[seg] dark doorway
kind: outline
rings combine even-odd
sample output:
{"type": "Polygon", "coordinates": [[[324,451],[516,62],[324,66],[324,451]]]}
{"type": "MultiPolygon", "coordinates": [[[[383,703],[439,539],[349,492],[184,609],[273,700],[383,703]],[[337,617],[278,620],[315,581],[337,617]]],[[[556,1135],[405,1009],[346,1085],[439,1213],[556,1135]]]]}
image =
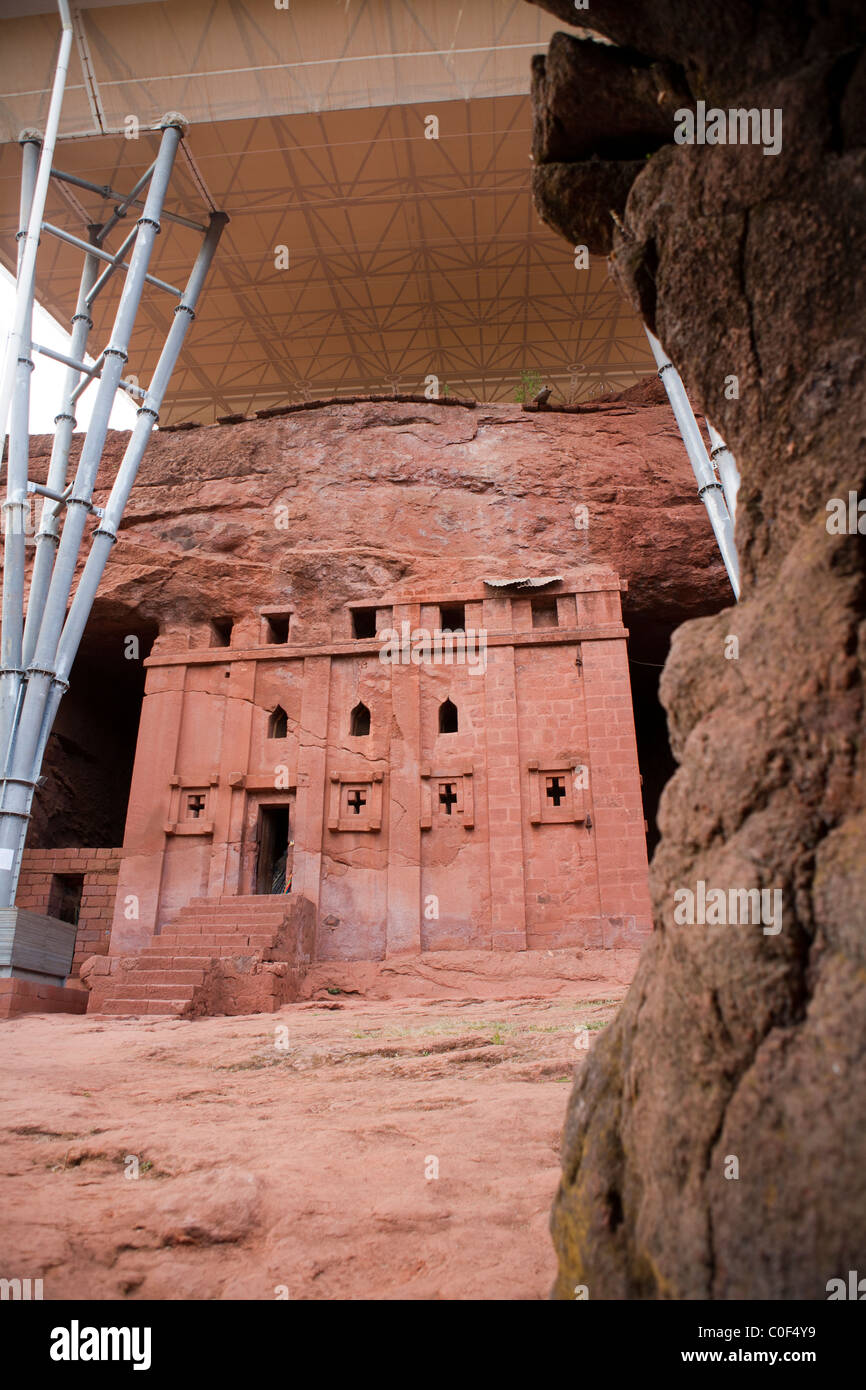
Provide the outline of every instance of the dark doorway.
{"type": "Polygon", "coordinates": [[[256,881],[256,893],[266,895],[282,894],[291,890],[293,845],[290,840],[290,812],[288,806],[259,806],[257,831],[258,851],[256,881]]]}
{"type": "Polygon", "coordinates": [[[47,912],[48,916],[73,925],[77,925],[79,918],[84,879],[82,875],[69,874],[65,875],[56,874],[52,875],[47,912]]]}
{"type": "Polygon", "coordinates": [[[62,700],[42,765],[43,781],[35,795],[28,841],[29,848],[86,847],[115,847],[122,846],[145,682],[144,662],[158,633],[156,623],[113,601],[97,599],[72,669],[69,689],[62,700]]]}
{"type": "Polygon", "coordinates": [[[662,668],[668,654],[671,635],[677,624],[676,620],[652,619],[643,614],[632,616],[624,606],[624,621],[629,630],[629,668],[644,813],[647,829],[647,850],[651,858],[660,838],[657,822],[657,812],[662,791],[677,767],[670,746],[666,715],[659,698],[659,684],[662,668]]]}

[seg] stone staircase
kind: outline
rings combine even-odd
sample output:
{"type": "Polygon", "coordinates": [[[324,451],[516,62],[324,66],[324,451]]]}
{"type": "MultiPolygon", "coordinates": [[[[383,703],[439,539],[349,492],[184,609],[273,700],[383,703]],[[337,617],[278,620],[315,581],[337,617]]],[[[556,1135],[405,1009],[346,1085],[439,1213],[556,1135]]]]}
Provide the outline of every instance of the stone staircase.
{"type": "Polygon", "coordinates": [[[92,956],[82,967],[81,978],[91,992],[87,1012],[131,1016],[160,1014],[188,1018],[219,1014],[271,1012],[297,997],[299,983],[312,957],[315,914],[312,903],[301,896],[293,894],[279,897],[243,896],[192,899],[163,931],[134,956],[92,956]]]}

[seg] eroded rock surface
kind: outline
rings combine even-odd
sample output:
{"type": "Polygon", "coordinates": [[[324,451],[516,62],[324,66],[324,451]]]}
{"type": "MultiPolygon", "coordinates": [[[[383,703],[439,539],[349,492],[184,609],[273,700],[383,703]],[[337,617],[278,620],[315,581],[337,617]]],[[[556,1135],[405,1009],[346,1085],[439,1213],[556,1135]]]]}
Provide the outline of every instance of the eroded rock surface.
{"type": "MultiPolygon", "coordinates": [[[[292,594],[297,631],[312,641],[330,636],[331,613],[406,578],[440,575],[442,560],[498,574],[503,565],[523,574],[568,561],[612,567],[631,587],[624,604],[629,615],[680,616],[715,610],[725,598],[726,584],[669,405],[658,383],[652,378],[618,397],[606,397],[572,412],[523,410],[518,406],[390,402],[332,403],[270,419],[157,433],[151,441],[97,600],[96,620],[105,625],[115,609],[157,624],[162,632],[219,615],[238,618],[292,594]],[[588,526],[576,529],[574,509],[580,503],[588,508],[588,526]]],[[[100,482],[112,479],[128,436],[110,433],[100,482]]],[[[34,478],[48,461],[50,438],[33,440],[34,478]]]]}
{"type": "MultiPolygon", "coordinates": [[[[827,533],[827,501],[866,493],[866,373],[864,367],[866,200],[864,16],[859,4],[633,4],[594,0],[591,23],[605,37],[639,51],[642,63],[672,64],[696,102],[783,111],[783,149],[770,157],[758,146],[678,146],[671,139],[638,170],[622,209],[622,230],[595,232],[595,250],[611,240],[613,274],[679,366],[695,406],[707,412],[735,452],[743,476],[736,531],[745,584],[740,606],[679,629],[661,684],[679,769],[661,799],[662,840],[650,868],[656,927],[622,1011],[579,1079],[569,1105],[562,1182],[551,1223],[561,1266],[555,1293],[567,1299],[578,1282],[600,1298],[826,1298],[826,1282],[862,1265],[866,1238],[866,974],[864,716],[864,555],[862,535],[827,533]],[[762,925],[677,925],[674,893],[707,886],[782,891],[782,930],[766,933],[762,925]]],[[[562,200],[559,212],[536,171],[538,209],[571,239],[590,241],[597,218],[591,208],[584,237],[573,220],[581,186],[600,171],[586,159],[582,141],[551,151],[562,200]]],[[[536,77],[539,139],[571,100],[536,77]]],[[[579,48],[552,69],[579,84],[579,48]]],[[[608,207],[617,210],[626,161],[617,160],[608,207]]],[[[545,7],[569,20],[571,6],[549,2],[545,7]]]]}

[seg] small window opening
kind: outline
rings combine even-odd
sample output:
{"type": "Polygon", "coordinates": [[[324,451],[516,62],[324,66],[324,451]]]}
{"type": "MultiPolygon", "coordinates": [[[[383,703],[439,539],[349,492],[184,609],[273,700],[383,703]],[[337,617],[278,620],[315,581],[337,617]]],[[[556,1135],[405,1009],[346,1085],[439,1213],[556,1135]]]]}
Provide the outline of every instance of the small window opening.
{"type": "Polygon", "coordinates": [[[270,715],[268,721],[268,731],[267,736],[271,739],[283,739],[287,737],[287,712],[278,705],[270,715]]]}
{"type": "Polygon", "coordinates": [[[366,804],[367,799],[365,791],[355,788],[347,795],[347,803],[349,808],[352,813],[358,815],[366,804]]]}
{"type": "Polygon", "coordinates": [[[457,706],[449,699],[446,699],[439,708],[439,733],[457,733],[459,723],[457,706]]]}
{"type": "Polygon", "coordinates": [[[359,702],[351,711],[350,722],[350,735],[356,737],[363,737],[370,735],[371,721],[370,710],[363,702],[359,702]]]}
{"type": "Polygon", "coordinates": [[[187,818],[197,819],[201,817],[205,808],[206,800],[204,793],[197,793],[188,795],[187,800],[187,818]]]}
{"type": "Polygon", "coordinates": [[[444,808],[444,813],[450,816],[452,813],[452,807],[457,803],[458,799],[454,788],[454,784],[448,783],[441,783],[439,787],[439,802],[444,808]]]}
{"type": "Polygon", "coordinates": [[[211,619],[212,640],[211,645],[214,647],[229,647],[233,628],[233,620],[229,618],[211,619]]]}
{"type": "Polygon", "coordinates": [[[557,776],[546,778],[546,796],[553,801],[554,806],[558,808],[561,802],[565,799],[566,793],[564,778],[557,776]]]}
{"type": "Polygon", "coordinates": [[[265,616],[265,637],[268,644],[282,645],[289,641],[290,614],[270,614],[265,616]]]}
{"type": "Polygon", "coordinates": [[[84,881],[84,875],[64,874],[54,874],[51,879],[47,915],[64,922],[74,925],[78,925],[84,881]]]}
{"type": "Polygon", "coordinates": [[[376,618],[377,610],[373,608],[352,609],[352,627],[354,639],[369,639],[375,637],[377,627],[376,618]]]}
{"type": "Polygon", "coordinates": [[[465,604],[456,604],[440,605],[440,631],[465,632],[465,604]]]}
{"type": "Polygon", "coordinates": [[[533,628],[554,628],[558,626],[558,619],[557,606],[555,596],[533,598],[531,602],[532,622],[533,628]]]}

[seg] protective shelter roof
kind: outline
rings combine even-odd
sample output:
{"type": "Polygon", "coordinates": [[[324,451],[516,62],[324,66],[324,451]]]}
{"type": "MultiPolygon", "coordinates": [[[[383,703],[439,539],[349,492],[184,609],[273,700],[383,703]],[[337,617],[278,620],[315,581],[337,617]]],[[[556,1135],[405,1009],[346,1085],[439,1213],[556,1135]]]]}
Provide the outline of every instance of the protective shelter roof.
{"type": "MultiPolygon", "coordinates": [[[[231,218],[162,415],[162,423],[204,420],[326,396],[423,391],[429,375],[451,395],[513,400],[523,372],[538,375],[568,400],[627,386],[654,366],[641,326],[610,281],[603,260],[577,270],[571,247],[540,222],[531,201],[529,69],[532,54],[544,51],[557,22],[526,0],[291,0],[283,10],[270,0],[85,0],[74,8],[75,41],[55,166],[96,184],[127,192],[155,155],[161,115],[178,110],[189,122],[166,208],[204,222],[209,208],[225,209],[231,218]],[[438,118],[438,138],[428,138],[431,115],[438,118]]],[[[2,0],[0,34],[0,261],[13,269],[18,218],[19,133],[44,124],[60,25],[50,0],[2,0]]],[[[60,241],[44,236],[37,267],[37,298],[65,324],[74,310],[81,255],[60,241]]],[[[146,385],[172,312],[171,297],[148,289],[132,344],[128,371],[146,385]]],[[[85,237],[87,222],[105,220],[114,203],[79,187],[53,182],[45,219],[85,237]]],[[[164,280],[179,285],[194,256],[199,234],[165,222],[151,269],[164,280]]],[[[92,342],[104,346],[120,284],[100,296],[92,342]]],[[[119,245],[130,220],[117,228],[110,244],[119,245]]]]}

